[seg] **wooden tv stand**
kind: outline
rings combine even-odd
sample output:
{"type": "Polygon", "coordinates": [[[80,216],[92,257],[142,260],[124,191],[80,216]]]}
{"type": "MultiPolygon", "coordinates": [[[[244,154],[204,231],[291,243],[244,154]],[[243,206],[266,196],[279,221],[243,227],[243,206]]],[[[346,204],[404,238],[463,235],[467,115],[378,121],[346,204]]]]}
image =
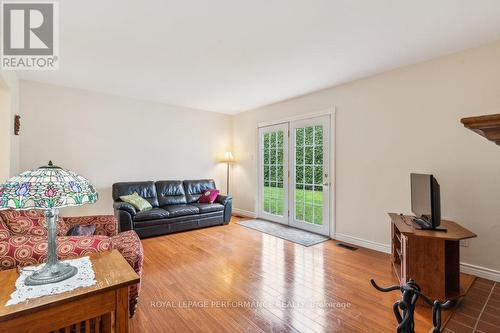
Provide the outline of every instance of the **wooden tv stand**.
{"type": "Polygon", "coordinates": [[[422,292],[432,299],[444,300],[455,299],[463,295],[460,289],[460,240],[477,237],[475,234],[452,221],[442,220],[440,227],[446,228],[447,232],[415,229],[412,223],[413,216],[404,216],[394,213],[389,213],[391,220],[392,246],[391,257],[394,270],[401,285],[412,278],[421,288],[422,292]]]}

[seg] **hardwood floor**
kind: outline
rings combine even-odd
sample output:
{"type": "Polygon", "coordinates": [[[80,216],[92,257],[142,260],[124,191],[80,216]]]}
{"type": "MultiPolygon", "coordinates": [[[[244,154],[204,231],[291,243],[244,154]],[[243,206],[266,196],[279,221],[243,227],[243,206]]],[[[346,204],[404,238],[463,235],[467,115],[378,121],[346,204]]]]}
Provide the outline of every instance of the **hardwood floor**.
{"type": "MultiPolygon", "coordinates": [[[[236,224],[237,219],[233,218],[229,225],[202,229],[143,240],[145,253],[143,282],[138,311],[130,323],[132,332],[394,332],[396,324],[391,308],[394,301],[400,297],[399,293],[380,293],[371,286],[369,280],[373,277],[382,286],[398,283],[392,271],[389,255],[363,248],[353,251],[336,246],[336,241],[331,240],[311,247],[304,247],[236,224]]],[[[428,332],[431,327],[430,308],[421,306],[416,313],[417,332],[428,332]]]]}

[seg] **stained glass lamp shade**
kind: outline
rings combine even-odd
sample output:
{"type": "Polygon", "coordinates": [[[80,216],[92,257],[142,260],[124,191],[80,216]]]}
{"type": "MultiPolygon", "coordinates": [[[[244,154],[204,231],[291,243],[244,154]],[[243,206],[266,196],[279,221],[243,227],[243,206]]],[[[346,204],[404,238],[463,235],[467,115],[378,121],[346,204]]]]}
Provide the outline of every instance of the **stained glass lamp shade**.
{"type": "Polygon", "coordinates": [[[55,166],[51,162],[46,166],[24,172],[17,176],[13,177],[0,187],[0,209],[12,209],[16,210],[33,209],[44,209],[48,227],[48,255],[47,262],[43,268],[37,271],[27,278],[25,284],[30,285],[37,285],[58,282],[74,276],[77,272],[76,267],[59,262],[56,253],[56,225],[58,217],[58,208],[81,205],[96,202],[98,197],[96,190],[87,179],[75,173],[55,166]]]}

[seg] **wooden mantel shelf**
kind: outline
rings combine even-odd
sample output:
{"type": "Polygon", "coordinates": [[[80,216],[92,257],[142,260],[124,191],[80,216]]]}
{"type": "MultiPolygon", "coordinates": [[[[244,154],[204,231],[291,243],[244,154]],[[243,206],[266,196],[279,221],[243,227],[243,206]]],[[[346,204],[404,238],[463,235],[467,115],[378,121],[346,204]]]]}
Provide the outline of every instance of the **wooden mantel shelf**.
{"type": "Polygon", "coordinates": [[[466,128],[470,129],[475,132],[489,140],[494,142],[498,145],[500,145],[500,114],[493,114],[495,115],[490,115],[471,117],[461,119],[461,121],[466,128]]]}

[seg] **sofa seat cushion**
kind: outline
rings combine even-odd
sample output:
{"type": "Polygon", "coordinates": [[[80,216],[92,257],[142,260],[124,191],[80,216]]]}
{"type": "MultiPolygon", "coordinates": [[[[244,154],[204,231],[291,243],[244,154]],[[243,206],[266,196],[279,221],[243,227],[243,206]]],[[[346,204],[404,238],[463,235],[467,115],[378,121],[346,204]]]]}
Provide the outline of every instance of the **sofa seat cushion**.
{"type": "Polygon", "coordinates": [[[141,221],[152,220],[168,218],[171,214],[169,212],[163,209],[159,208],[153,208],[153,209],[137,212],[135,216],[134,217],[134,221],[141,221]]]}
{"type": "Polygon", "coordinates": [[[184,216],[188,215],[199,214],[199,208],[193,205],[180,204],[178,205],[170,205],[161,207],[167,211],[168,211],[170,217],[184,216]]]}
{"type": "MultiPolygon", "coordinates": [[[[7,239],[0,241],[0,270],[15,268],[19,266],[23,267],[43,263],[47,258],[47,236],[21,236],[13,236],[7,239]]],[[[97,236],[63,236],[57,237],[57,254],[60,259],[73,258],[104,251],[110,250],[112,247],[111,238],[106,236],[97,236]]]]}
{"type": "Polygon", "coordinates": [[[199,210],[200,213],[206,213],[211,212],[222,211],[224,210],[224,206],[222,204],[216,203],[194,203],[190,205],[196,206],[199,210]]]}

